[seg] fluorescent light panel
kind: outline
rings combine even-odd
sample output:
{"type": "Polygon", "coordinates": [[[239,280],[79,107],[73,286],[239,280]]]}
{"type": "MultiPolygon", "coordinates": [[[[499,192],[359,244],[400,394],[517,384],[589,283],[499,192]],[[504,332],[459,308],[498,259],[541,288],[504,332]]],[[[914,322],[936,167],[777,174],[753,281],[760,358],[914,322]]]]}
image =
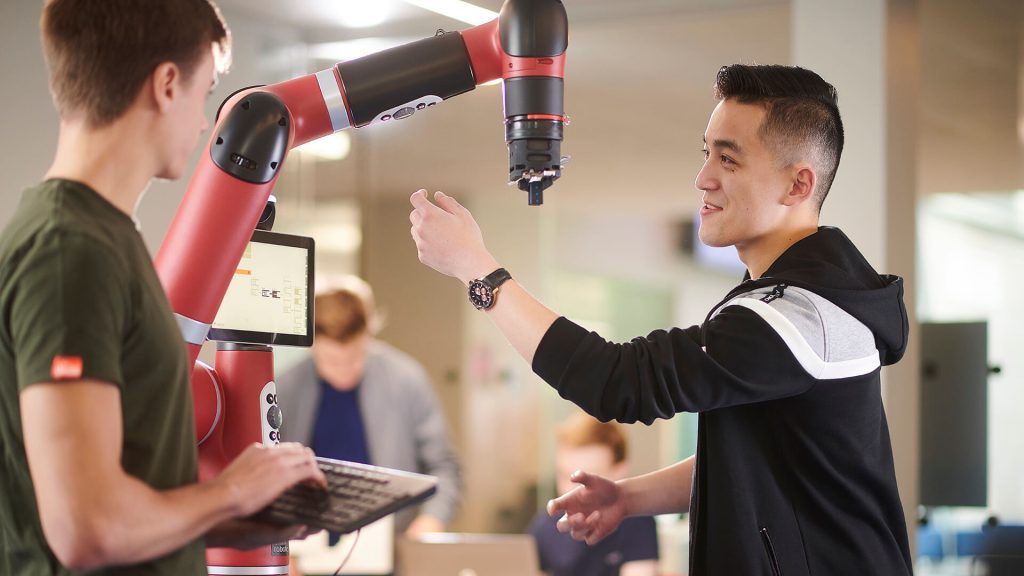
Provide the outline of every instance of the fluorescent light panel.
{"type": "Polygon", "coordinates": [[[417,39],[413,37],[369,37],[344,41],[310,44],[308,56],[316,60],[325,60],[335,62],[341,62],[351,60],[375,53],[413,41],[417,39]]]}
{"type": "MultiPolygon", "coordinates": [[[[372,1],[358,0],[338,0],[330,3],[315,3],[315,10],[322,13],[325,21],[334,21],[348,28],[363,28],[377,26],[388,20],[393,14],[396,6],[393,1],[376,0],[372,1]]],[[[314,9],[311,4],[310,8],[314,9]]]]}
{"type": "Polygon", "coordinates": [[[336,133],[313,140],[295,148],[299,152],[304,155],[308,154],[312,158],[316,160],[333,161],[343,160],[349,154],[351,146],[351,138],[348,132],[336,132],[336,133]]]}
{"type": "Polygon", "coordinates": [[[451,18],[474,26],[486,23],[497,17],[498,13],[461,0],[403,0],[407,3],[451,18]]]}

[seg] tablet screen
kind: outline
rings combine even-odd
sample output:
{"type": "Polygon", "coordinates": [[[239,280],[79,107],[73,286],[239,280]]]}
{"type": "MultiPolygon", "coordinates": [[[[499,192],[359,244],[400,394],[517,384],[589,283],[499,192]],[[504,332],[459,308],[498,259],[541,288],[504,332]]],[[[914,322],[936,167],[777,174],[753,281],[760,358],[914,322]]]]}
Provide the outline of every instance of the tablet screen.
{"type": "Polygon", "coordinates": [[[311,346],[313,338],[313,295],[314,243],[312,238],[256,230],[253,235],[236,269],[207,338],[218,341],[274,345],[311,346]]]}

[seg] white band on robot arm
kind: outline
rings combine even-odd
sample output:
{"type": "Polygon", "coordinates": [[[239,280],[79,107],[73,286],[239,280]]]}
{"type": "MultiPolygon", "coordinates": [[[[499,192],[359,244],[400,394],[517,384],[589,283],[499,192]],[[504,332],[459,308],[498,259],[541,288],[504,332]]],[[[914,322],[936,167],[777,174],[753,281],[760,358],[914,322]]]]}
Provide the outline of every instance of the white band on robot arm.
{"type": "Polygon", "coordinates": [[[336,132],[350,127],[349,115],[336,78],[334,68],[318,71],[315,75],[328,110],[333,130],[336,132]]]}
{"type": "Polygon", "coordinates": [[[187,343],[201,346],[205,341],[211,326],[211,325],[200,322],[174,312],[175,319],[184,339],[187,343]]]}

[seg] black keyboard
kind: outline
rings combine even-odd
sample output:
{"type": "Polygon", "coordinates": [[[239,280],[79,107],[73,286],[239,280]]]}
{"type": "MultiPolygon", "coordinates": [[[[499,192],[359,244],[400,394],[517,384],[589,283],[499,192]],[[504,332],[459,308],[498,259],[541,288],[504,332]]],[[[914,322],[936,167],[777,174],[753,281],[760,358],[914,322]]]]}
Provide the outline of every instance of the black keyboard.
{"type": "Polygon", "coordinates": [[[298,485],[288,490],[257,515],[261,519],[287,524],[300,524],[344,534],[353,531],[410,505],[419,503],[434,495],[438,478],[429,476],[373,466],[318,457],[318,465],[327,478],[328,486],[326,490],[316,487],[298,485]]]}

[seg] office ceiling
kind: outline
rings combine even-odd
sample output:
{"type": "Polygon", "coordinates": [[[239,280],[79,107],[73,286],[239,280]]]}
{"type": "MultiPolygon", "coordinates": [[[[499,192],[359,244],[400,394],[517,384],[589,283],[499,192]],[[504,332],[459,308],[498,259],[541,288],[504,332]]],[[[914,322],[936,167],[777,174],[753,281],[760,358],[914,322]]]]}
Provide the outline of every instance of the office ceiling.
{"type": "MultiPolygon", "coordinates": [[[[338,39],[356,38],[367,36],[422,34],[422,29],[441,28],[465,28],[467,25],[399,0],[219,0],[219,4],[237,13],[247,13],[257,18],[280,22],[307,32],[310,41],[326,41],[327,37],[338,39]],[[387,14],[387,19],[380,24],[359,28],[345,26],[346,12],[353,12],[351,6],[371,4],[381,12],[387,14]]],[[[789,4],[788,0],[567,0],[564,3],[573,22],[616,19],[693,11],[705,12],[789,4]]],[[[504,0],[472,0],[473,5],[495,11],[499,10],[504,0]]]]}

